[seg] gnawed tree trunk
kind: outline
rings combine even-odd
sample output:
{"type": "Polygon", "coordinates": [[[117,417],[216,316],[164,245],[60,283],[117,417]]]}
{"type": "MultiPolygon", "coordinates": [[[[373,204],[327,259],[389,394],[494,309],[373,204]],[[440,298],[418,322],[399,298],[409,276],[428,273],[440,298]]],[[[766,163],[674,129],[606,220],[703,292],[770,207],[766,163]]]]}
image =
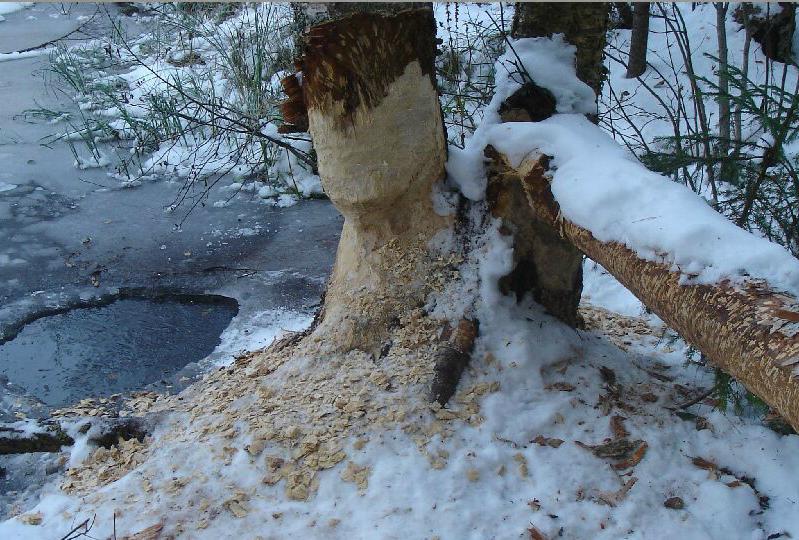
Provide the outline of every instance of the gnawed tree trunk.
{"type": "MultiPolygon", "coordinates": [[[[357,348],[378,355],[399,315],[423,302],[429,291],[427,279],[434,263],[427,246],[435,234],[451,223],[434,212],[431,193],[434,184],[445,177],[446,143],[434,72],[435,24],[431,7],[400,5],[328,6],[329,14],[345,16],[316,24],[306,32],[300,61],[302,100],[318,159],[319,171],[325,191],[345,219],[333,273],[325,297],[325,303],[314,335],[322,336],[326,346],[343,351],[357,348]]],[[[289,108],[289,123],[300,124],[304,113],[294,99],[289,108]]]]}
{"type": "MultiPolygon", "coordinates": [[[[529,292],[550,313],[571,326],[578,325],[578,308],[582,287],[582,254],[569,243],[563,240],[546,225],[537,220],[527,205],[520,184],[495,177],[488,183],[487,198],[492,214],[502,219],[504,228],[514,236],[514,270],[499,282],[504,293],[513,292],[519,297],[529,292]]],[[[599,93],[604,75],[602,57],[608,23],[609,8],[608,4],[584,3],[555,4],[541,3],[519,3],[516,8],[512,29],[513,38],[550,36],[555,33],[563,33],[567,41],[577,47],[575,59],[578,77],[599,93]]],[[[555,113],[556,102],[550,92],[531,83],[527,83],[503,103],[499,110],[502,121],[540,121],[555,113]]]]}
{"type": "Polygon", "coordinates": [[[681,280],[684,276],[665,265],[643,259],[622,244],[597,240],[590,231],[563,218],[550,189],[547,157],[526,160],[514,170],[505,157],[489,146],[485,153],[492,163],[489,175],[502,177],[505,182],[518,181],[523,187],[530,207],[542,221],[592,259],[600,263],[647,306],[689,342],[705,354],[712,363],[738,380],[782,415],[795,429],[799,428],[799,379],[794,371],[799,365],[799,303],[797,299],[770,289],[768,284],[755,282],[737,285],[727,282],[711,285],[682,285],[681,280]]]}
{"type": "Polygon", "coordinates": [[[626,78],[633,78],[641,76],[646,71],[647,61],[647,54],[649,27],[649,2],[637,2],[633,8],[633,19],[630,48],[626,78]]]}

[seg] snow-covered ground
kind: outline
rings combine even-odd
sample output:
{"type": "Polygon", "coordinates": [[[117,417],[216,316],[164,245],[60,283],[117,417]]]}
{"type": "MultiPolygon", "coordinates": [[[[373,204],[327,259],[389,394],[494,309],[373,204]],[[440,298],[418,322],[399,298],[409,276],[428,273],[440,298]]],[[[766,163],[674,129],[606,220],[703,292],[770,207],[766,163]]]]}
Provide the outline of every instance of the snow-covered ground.
{"type": "MultiPolygon", "coordinates": [[[[799,536],[799,436],[775,434],[757,418],[718,411],[710,398],[682,407],[714,385],[713,371],[689,360],[688,348],[599,266],[587,260],[582,312],[588,329],[578,331],[565,327],[532,303],[518,304],[498,292],[497,280],[510,270],[511,244],[493,224],[481,235],[459,269],[461,277],[432,300],[432,319],[416,311],[401,321],[392,350],[379,362],[357,351],[343,357],[318,353],[312,343],[294,353],[255,354],[231,364],[235,352],[263,347],[273,339],[276,326],[295,331],[310,322],[306,315],[279,309],[257,309],[261,297],[225,334],[213,362],[228,368],[211,372],[180,396],[160,397],[133,407],[131,413],[160,412],[168,414],[148,444],[124,443],[119,449],[100,452],[79,444],[71,451],[69,476],[51,481],[41,502],[0,525],[0,538],[58,538],[88,518],[92,536],[126,535],[149,529],[188,538],[530,538],[626,538],[745,539],[786,538],[799,536]],[[432,408],[425,399],[426,355],[435,331],[435,317],[457,312],[464,301],[473,301],[481,328],[472,363],[448,409],[432,408]]],[[[644,184],[668,181],[645,172],[594,129],[570,114],[581,110],[585,95],[563,64],[568,51],[555,41],[540,44],[556,57],[539,58],[555,77],[537,79],[541,85],[551,84],[568,106],[542,127],[521,126],[528,148],[506,148],[521,153],[538,144],[562,156],[555,185],[586,177],[577,150],[601,152],[604,188],[621,172],[644,184]],[[581,148],[559,136],[566,127],[587,138],[581,148]]],[[[566,209],[570,216],[645,254],[672,253],[675,264],[711,280],[738,275],[732,257],[717,255],[714,241],[686,247],[685,239],[737,234],[713,217],[706,226],[665,237],[644,223],[640,237],[619,237],[612,216],[625,215],[639,185],[610,186],[629,190],[606,208],[566,209]]],[[[450,180],[472,199],[481,199],[479,144],[504,142],[489,107],[485,127],[463,152],[451,151],[450,180]]],[[[746,268],[790,289],[797,264],[769,243],[746,236],[751,252],[784,262],[778,267],[761,257],[746,268]]],[[[204,230],[200,240],[258,237],[269,225],[258,224],[246,213],[241,223],[204,230]]],[[[673,202],[696,201],[681,190],[657,209],[666,224],[681,218],[673,202]]],[[[213,290],[242,297],[264,290],[241,291],[239,284],[228,280],[213,290]]],[[[309,234],[302,223],[288,230],[278,248],[291,251],[291,235],[309,234]]],[[[263,280],[290,276],[276,261],[263,280]]],[[[562,204],[580,199],[566,188],[555,192],[562,204]]],[[[243,252],[222,251],[240,264],[243,252]]],[[[312,241],[326,222],[319,218],[312,241]]],[[[598,160],[583,160],[596,172],[598,160]]],[[[250,253],[243,261],[266,260],[250,253]]],[[[298,210],[290,219],[305,219],[298,210]]]]}

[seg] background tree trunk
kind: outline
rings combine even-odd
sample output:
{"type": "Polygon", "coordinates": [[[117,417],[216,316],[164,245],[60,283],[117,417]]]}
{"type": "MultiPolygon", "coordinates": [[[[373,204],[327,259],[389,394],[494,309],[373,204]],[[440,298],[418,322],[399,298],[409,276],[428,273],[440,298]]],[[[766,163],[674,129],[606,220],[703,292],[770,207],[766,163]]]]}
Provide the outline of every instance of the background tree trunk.
{"type": "Polygon", "coordinates": [[[427,279],[433,272],[434,259],[428,252],[428,243],[436,232],[450,225],[446,218],[438,216],[432,208],[431,189],[445,176],[446,142],[435,80],[434,59],[436,51],[434,18],[431,7],[405,4],[369,5],[324,5],[327,14],[335,19],[312,26],[304,36],[300,61],[302,96],[318,160],[319,173],[326,192],[345,220],[320,322],[314,333],[328,346],[336,350],[360,349],[378,354],[400,314],[424,301],[429,290],[427,279]]]}
{"type": "Polygon", "coordinates": [[[709,285],[681,285],[682,274],[671,270],[669,266],[643,259],[620,243],[598,241],[590,231],[562,218],[559,207],[552,194],[547,176],[548,158],[529,159],[516,169],[511,168],[504,157],[490,147],[485,152],[492,162],[491,174],[522,183],[529,204],[535,209],[537,216],[591,258],[601,264],[646,305],[687,341],[701,351],[713,364],[734,377],[783,416],[795,429],[799,428],[799,379],[794,371],[799,365],[799,300],[771,290],[766,283],[752,282],[734,285],[727,282],[709,285]]]}
{"type": "Polygon", "coordinates": [[[552,36],[557,33],[563,33],[567,42],[575,46],[577,50],[575,61],[577,76],[595,90],[599,95],[605,76],[603,57],[609,18],[609,4],[604,2],[589,2],[541,3],[517,3],[512,26],[512,36],[516,38],[552,36]]]}
{"type": "Polygon", "coordinates": [[[718,98],[719,128],[719,139],[717,149],[717,153],[721,161],[720,175],[722,180],[727,181],[731,180],[730,176],[732,163],[728,160],[730,148],[731,131],[731,108],[729,91],[728,52],[726,28],[726,20],[729,4],[721,2],[715,3],[719,62],[719,94],[718,98]]]}
{"type": "MultiPolygon", "coordinates": [[[[504,292],[514,292],[518,298],[529,292],[550,313],[571,326],[578,325],[578,308],[582,287],[582,255],[574,246],[560,238],[550,226],[538,220],[527,203],[519,182],[506,182],[497,176],[488,183],[487,198],[492,214],[502,219],[504,228],[514,235],[514,270],[499,282],[504,292]]],[[[604,72],[602,57],[609,18],[609,5],[604,3],[573,3],[561,4],[539,3],[518,3],[512,26],[512,35],[517,38],[550,36],[555,33],[563,33],[567,41],[577,47],[575,60],[578,76],[598,93],[601,89],[604,72]]],[[[524,87],[508,99],[499,110],[503,121],[539,121],[555,113],[554,99],[541,108],[542,88],[524,87]]]]}
{"type": "Polygon", "coordinates": [[[613,2],[612,5],[616,12],[616,19],[613,26],[616,29],[633,29],[633,10],[629,2],[613,2]]]}
{"type": "Polygon", "coordinates": [[[646,71],[647,63],[647,54],[649,27],[650,9],[649,2],[639,2],[634,4],[633,11],[633,21],[630,48],[626,78],[633,78],[641,76],[646,71]]]}

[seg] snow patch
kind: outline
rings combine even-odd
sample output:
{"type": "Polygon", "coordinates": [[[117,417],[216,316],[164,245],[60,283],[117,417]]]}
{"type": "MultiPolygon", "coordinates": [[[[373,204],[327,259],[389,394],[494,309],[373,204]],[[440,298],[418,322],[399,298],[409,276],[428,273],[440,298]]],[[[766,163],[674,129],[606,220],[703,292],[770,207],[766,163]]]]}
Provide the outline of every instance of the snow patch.
{"type": "Polygon", "coordinates": [[[275,340],[290,332],[302,331],[310,325],[313,319],[312,315],[286,309],[272,309],[248,314],[239,314],[224,331],[220,337],[221,341],[219,345],[209,357],[213,365],[222,366],[231,364],[236,356],[245,352],[258,350],[268,346],[275,340]]]}

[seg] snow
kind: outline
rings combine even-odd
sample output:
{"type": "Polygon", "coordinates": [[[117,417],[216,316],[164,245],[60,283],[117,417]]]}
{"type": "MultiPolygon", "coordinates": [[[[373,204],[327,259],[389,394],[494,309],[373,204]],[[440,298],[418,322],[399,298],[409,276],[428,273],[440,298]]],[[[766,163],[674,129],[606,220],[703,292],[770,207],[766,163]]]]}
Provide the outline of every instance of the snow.
{"type": "Polygon", "coordinates": [[[0,53],[0,63],[10,61],[34,57],[39,56],[47,55],[53,52],[55,50],[52,48],[43,48],[39,49],[35,49],[30,51],[20,52],[0,53]]]}
{"type": "MultiPolygon", "coordinates": [[[[704,539],[761,538],[781,532],[799,534],[799,484],[785,480],[785,472],[799,467],[799,436],[782,437],[745,418],[725,415],[701,404],[694,409],[706,417],[710,429],[697,430],[693,422],[681,420],[665,409],[679,399],[674,383],[700,388],[713,382],[705,370],[684,367],[684,351],[664,344],[659,337],[628,336],[633,345],[625,352],[597,331],[576,333],[545,314],[533,303],[519,305],[498,293],[497,278],[511,268],[510,245],[495,223],[479,237],[461,269],[462,281],[453,285],[472,298],[482,327],[472,363],[461,386],[489,388],[480,400],[480,421],[473,425],[455,420],[451,437],[433,436],[422,446],[401,429],[373,430],[364,446],[353,442],[345,448],[348,461],[369,470],[368,484],[362,489],[341,480],[346,464],[318,473],[319,491],[307,502],[287,500],[281,485],[262,484],[265,462],[242,449],[252,441],[247,434],[213,438],[202,444],[186,442],[160,447],[129,474],[85,497],[67,496],[55,489],[24,516],[0,524],[0,536],[18,538],[56,537],[87,517],[98,516],[92,535],[110,535],[114,523],[119,534],[129,534],[162,521],[171,531],[177,526],[189,538],[249,537],[255,531],[272,538],[471,538],[528,538],[531,525],[550,538],[669,538],[704,539]],[[596,404],[607,390],[598,372],[600,365],[613,370],[621,387],[626,430],[649,445],[643,458],[631,471],[618,471],[576,443],[597,444],[612,436],[608,418],[596,404]],[[729,469],[734,475],[709,472],[690,463],[697,456],[729,469]],[[685,510],[671,510],[662,503],[675,495],[685,500],[685,510]],[[560,392],[549,385],[569,380],[576,388],[560,392]],[[662,382],[647,375],[656,368],[675,382],[662,382]],[[637,480],[625,496],[611,496],[632,479],[637,480]],[[25,525],[25,516],[41,514],[41,525],[25,525]],[[234,449],[227,462],[219,457],[223,446],[234,449]],[[752,476],[757,491],[735,479],[752,476]],[[539,435],[557,446],[533,442],[539,435]],[[655,395],[656,403],[641,398],[647,392],[655,395]],[[229,501],[242,501],[235,514],[229,501]],[[758,494],[770,497],[763,509],[758,494]],[[434,456],[444,466],[430,467],[434,456]]],[[[298,361],[268,376],[278,386],[286,375],[311,370],[314,366],[298,361]]],[[[462,300],[442,290],[438,304],[462,300]]],[[[271,338],[263,334],[249,337],[262,343],[271,338]]],[[[461,406],[456,399],[449,409],[456,412],[461,406]]]]}
{"type": "Polygon", "coordinates": [[[3,1],[5,2],[0,2],[0,15],[4,15],[18,11],[24,9],[33,5],[33,2],[7,2],[3,1]]]}
{"type": "Polygon", "coordinates": [[[551,91],[556,99],[556,109],[558,113],[583,113],[588,114],[596,112],[595,94],[589,86],[574,76],[574,56],[577,48],[564,41],[562,34],[555,34],[552,39],[542,38],[532,38],[515,40],[510,43],[508,50],[498,59],[496,67],[496,79],[497,89],[491,102],[497,105],[505,101],[524,81],[521,71],[525,71],[534,79],[536,84],[551,91]],[[519,67],[520,61],[525,70],[519,67]]]}
{"type": "Polygon", "coordinates": [[[245,352],[264,348],[287,333],[302,331],[312,323],[312,317],[308,314],[280,308],[245,314],[239,314],[226,329],[220,338],[221,342],[209,357],[212,364],[216,366],[230,365],[235,357],[245,352]]]}
{"type": "Polygon", "coordinates": [[[84,170],[94,168],[100,168],[105,167],[111,164],[111,160],[103,153],[98,151],[98,155],[91,155],[87,157],[81,156],[76,156],[73,166],[81,170],[84,170]]]}
{"type": "Polygon", "coordinates": [[[583,267],[583,286],[581,300],[595,306],[599,306],[613,312],[629,317],[640,317],[644,311],[644,306],[638,299],[599,264],[586,258],[583,267]]]}
{"type": "Polygon", "coordinates": [[[9,183],[1,182],[0,180],[0,193],[13,190],[17,188],[18,186],[19,185],[9,183]]]}

